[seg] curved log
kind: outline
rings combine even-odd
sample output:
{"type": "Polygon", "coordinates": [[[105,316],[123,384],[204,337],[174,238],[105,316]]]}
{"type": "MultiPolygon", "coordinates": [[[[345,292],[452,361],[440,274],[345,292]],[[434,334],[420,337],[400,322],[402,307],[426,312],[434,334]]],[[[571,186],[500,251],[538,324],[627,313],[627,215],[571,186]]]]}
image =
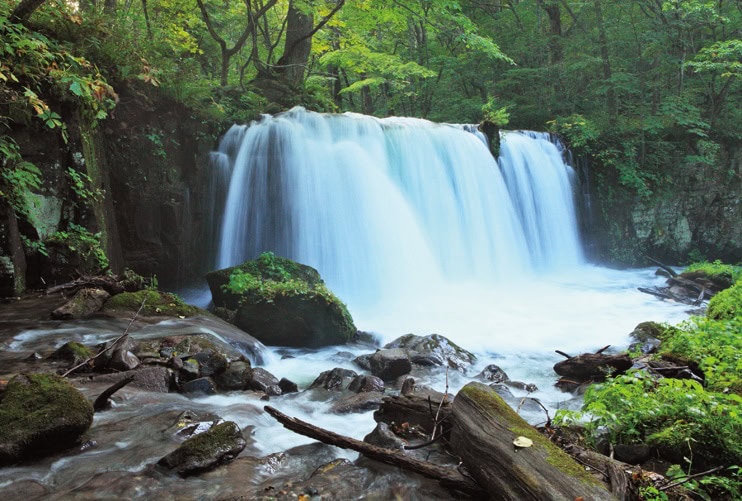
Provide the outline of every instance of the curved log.
{"type": "Polygon", "coordinates": [[[469,383],[457,394],[452,407],[453,428],[451,434],[451,445],[455,453],[459,455],[468,471],[486,491],[490,499],[501,500],[533,501],[552,500],[606,500],[615,499],[602,483],[587,473],[583,467],[522,419],[489,387],[480,383],[469,383]],[[513,442],[520,435],[533,441],[532,447],[517,448],[513,442]]]}

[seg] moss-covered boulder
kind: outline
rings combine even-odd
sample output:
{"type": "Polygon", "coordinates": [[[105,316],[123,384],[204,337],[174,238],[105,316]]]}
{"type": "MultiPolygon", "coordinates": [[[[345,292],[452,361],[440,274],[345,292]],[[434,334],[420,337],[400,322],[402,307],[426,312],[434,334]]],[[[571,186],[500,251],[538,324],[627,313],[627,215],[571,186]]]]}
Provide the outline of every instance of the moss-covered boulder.
{"type": "Polygon", "coordinates": [[[147,316],[159,316],[188,317],[201,314],[203,312],[199,308],[186,304],[181,298],[174,294],[150,289],[147,289],[134,292],[125,292],[114,296],[107,300],[104,305],[103,310],[108,312],[121,311],[127,311],[136,312],[142,307],[140,314],[147,316]]]}
{"type": "Polygon", "coordinates": [[[0,466],[12,464],[21,460],[34,458],[65,449],[77,443],[93,422],[93,408],[83,395],[66,380],[56,375],[44,374],[18,375],[9,382],[0,404],[0,466]]]}
{"type": "Polygon", "coordinates": [[[346,306],[327,288],[315,269],[269,253],[264,253],[257,259],[238,266],[208,273],[206,277],[216,306],[236,310],[234,324],[266,344],[301,347],[315,347],[345,343],[354,337],[356,328],[346,306]]]}
{"type": "Polygon", "coordinates": [[[246,442],[238,426],[233,422],[227,421],[212,427],[206,432],[196,435],[182,443],[179,448],[160,459],[159,464],[169,469],[177,471],[180,475],[185,476],[208,470],[220,464],[230,461],[238,456],[245,447],[246,442]]]}

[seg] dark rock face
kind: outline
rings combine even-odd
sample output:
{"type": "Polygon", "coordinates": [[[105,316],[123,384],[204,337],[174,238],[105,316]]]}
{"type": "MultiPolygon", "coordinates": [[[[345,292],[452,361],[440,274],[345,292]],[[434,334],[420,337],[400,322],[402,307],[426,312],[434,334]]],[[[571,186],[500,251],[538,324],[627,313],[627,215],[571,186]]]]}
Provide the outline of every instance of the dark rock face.
{"type": "Polygon", "coordinates": [[[44,374],[18,375],[9,382],[0,405],[0,466],[12,464],[22,459],[40,456],[65,449],[77,443],[93,422],[93,408],[81,393],[65,380],[57,376],[44,374]]]}
{"type": "Polygon", "coordinates": [[[215,381],[220,389],[224,391],[237,391],[244,390],[252,378],[252,370],[249,362],[241,361],[231,362],[225,370],[214,377],[215,381]]]}
{"type": "Polygon", "coordinates": [[[159,366],[155,366],[119,373],[97,375],[90,379],[96,382],[113,384],[130,375],[134,376],[134,380],[130,384],[130,386],[140,388],[151,392],[168,393],[173,386],[174,378],[172,370],[159,366]]]}
{"type": "Polygon", "coordinates": [[[269,253],[265,253],[256,260],[246,262],[239,266],[211,272],[206,276],[216,305],[235,310],[234,324],[266,344],[299,347],[316,347],[345,343],[353,338],[357,330],[347,309],[325,286],[315,269],[269,253]],[[240,292],[224,291],[223,286],[230,283],[230,278],[234,273],[245,278],[240,284],[240,292]]]}
{"type": "Polygon", "coordinates": [[[375,376],[364,375],[355,377],[348,386],[348,390],[358,393],[365,392],[384,392],[385,386],[383,380],[375,376]]]}
{"type": "Polygon", "coordinates": [[[268,395],[281,395],[282,391],[279,385],[279,380],[272,374],[266,370],[261,368],[254,368],[252,371],[252,376],[247,385],[247,389],[264,392],[268,395]]]}
{"type": "Polygon", "coordinates": [[[246,447],[246,442],[238,426],[234,423],[228,421],[212,427],[206,432],[196,435],[184,442],[179,448],[162,458],[158,463],[166,468],[177,471],[182,477],[210,469],[220,464],[233,460],[246,447]]]}
{"type": "Polygon", "coordinates": [[[295,393],[299,391],[298,389],[298,385],[292,381],[285,378],[282,378],[279,382],[279,387],[283,394],[291,393],[295,393]]]}
{"type": "Polygon", "coordinates": [[[212,379],[208,377],[203,377],[186,382],[182,387],[182,393],[194,395],[203,394],[217,394],[216,385],[212,379]]]}
{"type": "Polygon", "coordinates": [[[394,450],[402,450],[406,444],[404,440],[400,438],[392,432],[387,424],[379,421],[373,431],[366,435],[363,440],[370,444],[394,450]]]}
{"type": "Polygon", "coordinates": [[[425,336],[419,336],[412,334],[408,334],[393,341],[385,346],[386,349],[401,348],[407,353],[412,363],[424,366],[436,366],[447,367],[465,373],[468,367],[475,361],[476,357],[471,353],[463,349],[443,336],[436,334],[425,336]]]}
{"type": "Polygon", "coordinates": [[[494,383],[502,383],[510,380],[508,376],[498,365],[491,364],[485,367],[480,374],[477,375],[477,378],[494,383]]]}
{"type": "Polygon", "coordinates": [[[378,409],[381,404],[384,395],[380,392],[373,391],[371,392],[365,392],[346,395],[335,401],[331,406],[330,411],[336,414],[345,414],[363,412],[378,409]]]}
{"type": "Polygon", "coordinates": [[[331,370],[322,372],[309,387],[310,389],[317,388],[322,388],[333,391],[340,391],[346,389],[350,383],[352,379],[358,376],[357,372],[347,369],[339,368],[335,368],[331,370]]]}
{"type": "Polygon", "coordinates": [[[412,367],[411,362],[407,354],[404,350],[398,348],[379,350],[371,356],[369,360],[372,373],[383,380],[393,380],[398,377],[409,373],[412,367]]]}

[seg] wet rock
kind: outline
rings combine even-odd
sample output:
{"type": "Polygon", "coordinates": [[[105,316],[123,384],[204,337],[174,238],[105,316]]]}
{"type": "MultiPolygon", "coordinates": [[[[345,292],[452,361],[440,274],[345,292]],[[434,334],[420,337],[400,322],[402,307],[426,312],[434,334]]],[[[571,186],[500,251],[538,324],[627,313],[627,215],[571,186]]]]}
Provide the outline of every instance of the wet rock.
{"type": "Polygon", "coordinates": [[[86,288],[78,291],[68,302],[52,311],[51,318],[62,320],[83,318],[91,315],[101,309],[106,301],[111,297],[109,293],[102,289],[94,288],[86,288]]]}
{"type": "Polygon", "coordinates": [[[282,391],[279,385],[279,380],[272,374],[266,370],[261,368],[253,368],[251,378],[247,385],[247,389],[264,392],[266,395],[275,396],[281,395],[282,391]]]}
{"type": "Polygon", "coordinates": [[[140,365],[140,361],[138,357],[124,347],[123,346],[119,346],[114,349],[110,359],[107,365],[107,369],[118,371],[127,371],[135,369],[140,365]]]}
{"type": "Polygon", "coordinates": [[[339,368],[335,368],[330,370],[322,372],[309,387],[311,389],[318,388],[322,388],[333,391],[340,391],[346,389],[353,378],[358,376],[357,372],[347,369],[339,368]]]}
{"type": "Polygon", "coordinates": [[[232,460],[245,448],[246,442],[238,426],[233,422],[228,421],[212,427],[208,431],[194,436],[183,443],[179,448],[162,458],[158,463],[166,468],[177,471],[179,475],[184,476],[211,469],[218,465],[232,460]]]}
{"type": "Polygon", "coordinates": [[[312,268],[269,253],[264,253],[256,260],[246,262],[239,266],[211,272],[206,275],[215,305],[238,310],[233,323],[268,345],[304,347],[316,347],[347,343],[357,333],[352,319],[344,304],[327,289],[316,270],[312,268]],[[250,277],[239,292],[226,291],[222,286],[228,283],[233,272],[240,272],[250,277]]]}
{"type": "Polygon", "coordinates": [[[384,395],[380,392],[365,392],[345,395],[331,404],[330,410],[332,413],[339,414],[358,413],[378,409],[381,404],[384,395]]]}
{"type": "Polygon", "coordinates": [[[476,377],[480,379],[494,383],[502,383],[510,380],[508,376],[498,365],[491,364],[485,367],[476,377]]]}
{"type": "Polygon", "coordinates": [[[54,360],[60,360],[68,363],[71,367],[79,364],[89,359],[95,353],[88,347],[76,342],[67,342],[49,356],[49,359],[54,360]]]}
{"type": "Polygon", "coordinates": [[[98,375],[90,378],[93,382],[105,383],[111,385],[133,374],[134,379],[128,386],[142,389],[151,392],[168,393],[173,386],[174,379],[174,375],[172,371],[164,367],[148,367],[119,373],[98,375]]]}
{"type": "Polygon", "coordinates": [[[348,390],[358,393],[363,392],[384,392],[385,388],[383,380],[375,376],[361,375],[363,376],[355,376],[348,386],[348,390]]]}
{"type": "Polygon", "coordinates": [[[183,384],[181,390],[182,393],[190,395],[205,394],[216,394],[217,392],[216,385],[211,377],[204,377],[189,381],[183,384]]]}
{"type": "Polygon", "coordinates": [[[664,335],[664,334],[670,327],[657,322],[648,321],[638,324],[630,334],[631,338],[640,343],[644,343],[650,339],[661,339],[664,335]]]}
{"type": "Polygon", "coordinates": [[[245,389],[252,378],[252,370],[249,362],[241,361],[235,361],[230,363],[226,370],[216,375],[214,379],[221,391],[240,391],[245,389]]]}
{"type": "Polygon", "coordinates": [[[198,361],[192,358],[182,360],[183,365],[179,372],[179,376],[182,381],[189,381],[198,378],[200,374],[200,367],[198,361]]]}
{"type": "Polygon", "coordinates": [[[46,454],[62,450],[77,443],[93,422],[93,408],[83,395],[66,380],[54,375],[44,374],[18,375],[10,381],[0,403],[0,466],[12,464],[22,459],[42,456],[46,454]]]}
{"type": "Polygon", "coordinates": [[[531,383],[526,383],[519,381],[506,380],[504,382],[507,386],[525,391],[531,393],[537,391],[538,389],[536,385],[531,383]]]}
{"type": "Polygon", "coordinates": [[[406,444],[406,442],[391,431],[386,423],[382,422],[379,422],[371,433],[367,434],[364,438],[363,441],[370,444],[394,450],[402,450],[406,444]]]}
{"type": "Polygon", "coordinates": [[[384,380],[393,380],[398,377],[406,374],[410,372],[412,367],[410,360],[407,354],[404,350],[398,348],[388,349],[379,350],[369,358],[372,374],[384,380]]]}
{"type": "Polygon", "coordinates": [[[515,398],[509,388],[503,383],[493,383],[488,386],[494,389],[497,394],[506,401],[509,402],[513,401],[515,398]]]}
{"type": "Polygon", "coordinates": [[[279,387],[283,394],[291,393],[295,393],[299,391],[298,389],[298,385],[292,381],[291,381],[286,378],[282,378],[279,382],[279,387]]]}
{"type": "Polygon", "coordinates": [[[386,349],[400,348],[407,352],[412,362],[424,366],[437,366],[448,367],[464,373],[476,359],[475,355],[460,347],[445,337],[438,334],[433,334],[425,336],[419,336],[412,334],[408,334],[393,341],[385,346],[386,349]]]}
{"type": "Polygon", "coordinates": [[[166,366],[169,368],[173,369],[174,371],[179,372],[184,367],[184,363],[182,359],[181,358],[176,356],[172,356],[167,362],[166,366]]]}
{"type": "Polygon", "coordinates": [[[365,354],[357,357],[352,361],[362,369],[369,371],[371,370],[371,364],[370,359],[373,354],[365,354]]]}
{"type": "Polygon", "coordinates": [[[200,376],[214,376],[224,372],[227,368],[229,364],[225,356],[219,353],[208,350],[210,351],[200,353],[194,356],[200,362],[200,376]]]}
{"type": "Polygon", "coordinates": [[[208,430],[215,424],[219,424],[224,422],[220,417],[213,413],[193,409],[189,409],[180,413],[173,422],[164,432],[166,435],[176,435],[182,438],[189,438],[194,435],[208,430]],[[208,423],[200,427],[202,423],[208,423]]]}
{"type": "Polygon", "coordinates": [[[631,353],[639,352],[644,355],[652,354],[657,352],[661,343],[659,339],[651,337],[647,337],[643,342],[632,343],[627,350],[631,353]]]}

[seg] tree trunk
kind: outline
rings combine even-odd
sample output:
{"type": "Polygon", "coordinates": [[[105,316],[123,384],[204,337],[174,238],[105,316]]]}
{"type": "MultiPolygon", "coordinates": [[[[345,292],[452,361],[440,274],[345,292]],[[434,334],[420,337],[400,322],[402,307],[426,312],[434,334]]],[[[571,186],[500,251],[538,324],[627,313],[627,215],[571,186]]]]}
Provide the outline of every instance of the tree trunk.
{"type": "Polygon", "coordinates": [[[490,499],[503,500],[533,501],[552,500],[604,500],[615,499],[605,488],[603,484],[587,473],[583,467],[522,419],[488,386],[475,382],[467,384],[457,395],[452,406],[453,426],[451,434],[451,445],[455,453],[460,456],[465,466],[474,479],[485,489],[490,499]],[[532,447],[517,448],[513,442],[520,435],[533,441],[532,447]]]}
{"type": "Polygon", "coordinates": [[[27,22],[30,17],[46,0],[22,0],[16,7],[10,15],[11,20],[24,24],[27,22]]]}
{"type": "Polygon", "coordinates": [[[597,28],[598,26],[600,52],[603,72],[603,77],[608,87],[607,94],[607,109],[610,117],[615,117],[617,112],[617,107],[615,93],[613,85],[610,81],[612,77],[612,70],[610,61],[608,45],[602,10],[601,0],[594,0],[597,28]]]}
{"type": "Polygon", "coordinates": [[[298,87],[303,81],[305,70],[308,63],[312,44],[313,16],[305,14],[296,8],[295,4],[292,0],[289,5],[284,53],[278,61],[279,70],[283,75],[284,82],[293,88],[298,87]]]}

